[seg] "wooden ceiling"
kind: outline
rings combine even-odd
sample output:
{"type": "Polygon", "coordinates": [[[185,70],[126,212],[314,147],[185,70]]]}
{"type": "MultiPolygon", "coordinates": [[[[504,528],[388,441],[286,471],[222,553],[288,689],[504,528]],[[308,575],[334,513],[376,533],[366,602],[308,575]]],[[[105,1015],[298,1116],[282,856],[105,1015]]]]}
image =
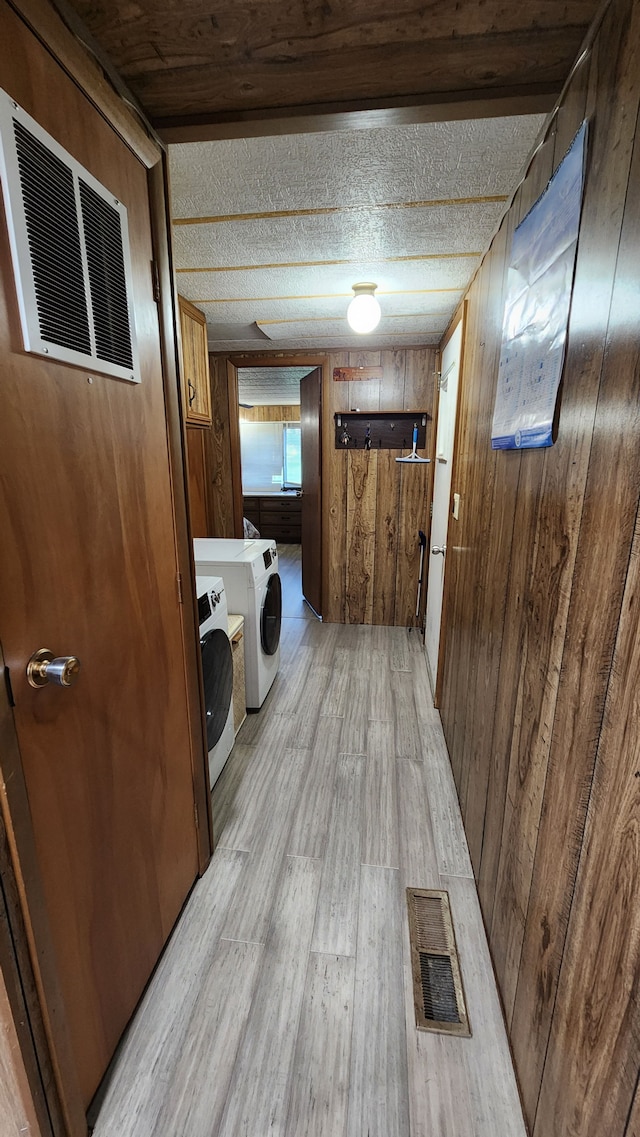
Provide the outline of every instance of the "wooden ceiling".
{"type": "MultiPolygon", "coordinates": [[[[324,116],[326,126],[345,125],[345,116],[369,114],[375,124],[548,111],[565,80],[601,0],[528,0],[527,4],[500,0],[234,0],[70,0],[71,6],[138,99],[152,122],[168,140],[179,141],[285,131],[319,128],[324,116]]],[[[57,0],[57,7],[69,7],[69,0],[57,0]]]]}

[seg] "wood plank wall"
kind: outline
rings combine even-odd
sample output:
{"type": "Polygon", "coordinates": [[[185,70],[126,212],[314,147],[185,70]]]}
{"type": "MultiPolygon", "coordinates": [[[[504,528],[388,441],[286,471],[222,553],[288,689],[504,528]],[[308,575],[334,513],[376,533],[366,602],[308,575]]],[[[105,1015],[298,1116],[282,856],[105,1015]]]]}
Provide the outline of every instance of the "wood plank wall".
{"type": "MultiPolygon", "coordinates": [[[[317,363],[323,365],[322,460],[323,528],[323,617],[329,622],[366,623],[406,626],[414,626],[419,564],[419,529],[428,533],[432,480],[432,465],[408,468],[395,462],[398,451],[336,451],[334,444],[334,413],[358,407],[363,411],[421,410],[429,414],[425,454],[432,457],[434,443],[433,420],[437,350],[430,348],[380,350],[371,352],[333,352],[317,355],[317,363]],[[383,378],[351,383],[333,382],[333,368],[347,366],[383,366],[383,378]]],[[[212,374],[223,374],[226,357],[212,356],[212,374]]],[[[232,358],[250,367],[252,355],[248,353],[232,358]]],[[[213,385],[214,407],[222,401],[213,385]]],[[[286,360],[294,364],[298,356],[293,352],[286,360]]],[[[220,529],[211,535],[233,535],[220,529]]],[[[423,588],[421,615],[424,609],[425,592],[423,588]]]]}
{"type": "Polygon", "coordinates": [[[448,542],[447,627],[441,712],[529,1125],[534,1137],[631,1137],[639,1113],[632,1110],[640,1062],[640,885],[638,692],[638,536],[632,545],[640,497],[640,329],[638,236],[640,232],[640,0],[612,0],[590,52],[574,74],[557,115],[469,291],[465,363],[453,488],[462,494],[460,517],[448,542]],[[490,439],[508,255],[513,229],[549,179],[585,115],[590,123],[589,155],[557,443],[545,451],[493,452],[490,439]]]}
{"type": "Polygon", "coordinates": [[[250,408],[240,407],[239,415],[240,421],[253,422],[295,422],[300,421],[300,404],[296,405],[256,405],[250,408]]]}

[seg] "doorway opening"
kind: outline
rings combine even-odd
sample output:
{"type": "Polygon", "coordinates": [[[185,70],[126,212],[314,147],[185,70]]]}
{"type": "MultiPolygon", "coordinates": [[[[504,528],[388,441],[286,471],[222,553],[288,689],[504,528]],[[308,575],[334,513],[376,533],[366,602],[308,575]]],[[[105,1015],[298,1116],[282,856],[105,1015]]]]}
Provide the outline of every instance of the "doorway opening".
{"type": "Polygon", "coordinates": [[[234,365],[237,394],[238,443],[234,456],[234,480],[241,489],[243,534],[277,540],[279,546],[291,546],[290,571],[294,595],[297,591],[296,570],[299,565],[301,596],[316,617],[322,618],[321,427],[322,403],[322,363],[262,360],[252,365],[246,359],[234,365]]]}

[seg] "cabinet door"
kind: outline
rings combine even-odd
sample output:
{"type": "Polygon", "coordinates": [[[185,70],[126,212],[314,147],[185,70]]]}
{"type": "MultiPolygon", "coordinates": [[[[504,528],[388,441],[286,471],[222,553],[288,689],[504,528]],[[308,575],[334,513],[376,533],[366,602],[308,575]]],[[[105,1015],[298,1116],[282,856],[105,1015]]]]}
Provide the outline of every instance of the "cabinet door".
{"type": "Polygon", "coordinates": [[[209,518],[208,472],[206,442],[207,436],[205,430],[188,427],[186,432],[189,505],[192,533],[192,537],[208,537],[211,533],[209,518]]]}
{"type": "Polygon", "coordinates": [[[185,418],[187,422],[200,425],[210,425],[212,421],[206,322],[204,315],[196,308],[183,298],[179,296],[182,346],[182,381],[185,418]]]}

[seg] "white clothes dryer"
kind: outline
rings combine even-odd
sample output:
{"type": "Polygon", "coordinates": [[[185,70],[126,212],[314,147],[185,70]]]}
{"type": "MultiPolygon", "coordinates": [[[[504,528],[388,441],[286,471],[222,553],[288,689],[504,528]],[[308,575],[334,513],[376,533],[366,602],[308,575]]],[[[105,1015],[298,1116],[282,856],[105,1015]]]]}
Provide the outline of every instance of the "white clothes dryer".
{"type": "Polygon", "coordinates": [[[233,673],[232,650],[228,635],[228,611],[224,581],[219,575],[198,575],[196,581],[199,628],[204,686],[207,741],[209,765],[210,789],[214,786],[230,754],[234,744],[233,673]]]}
{"type": "Polygon", "coordinates": [[[244,616],[244,655],[247,710],[259,710],[270,689],[279,668],[282,603],[281,581],[278,571],[278,557],[276,543],[271,540],[244,540],[209,538],[194,539],[196,572],[200,574],[220,574],[224,580],[229,610],[244,616]]]}

